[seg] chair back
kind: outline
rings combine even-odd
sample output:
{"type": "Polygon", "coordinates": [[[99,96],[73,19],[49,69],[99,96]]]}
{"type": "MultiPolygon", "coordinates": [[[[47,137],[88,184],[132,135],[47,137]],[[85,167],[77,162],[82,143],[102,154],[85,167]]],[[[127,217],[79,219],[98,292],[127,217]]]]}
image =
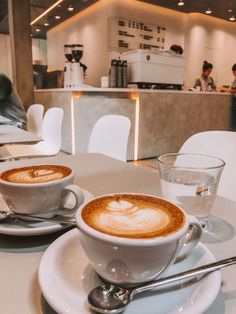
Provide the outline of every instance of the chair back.
{"type": "Polygon", "coordinates": [[[62,126],[63,114],[64,114],[63,109],[62,109],[58,107],[55,107],[48,109],[45,114],[43,119],[41,136],[43,140],[42,142],[38,143],[38,147],[43,146],[45,152],[48,152],[48,155],[58,153],[61,147],[62,130],[62,126]]]}
{"type": "Polygon", "coordinates": [[[236,132],[226,131],[206,131],[195,134],[186,140],[179,152],[184,153],[198,153],[205,154],[213,156],[218,157],[224,160],[226,164],[223,170],[220,180],[218,188],[218,194],[229,199],[236,201],[235,185],[236,169],[236,132]]]}
{"type": "Polygon", "coordinates": [[[93,128],[90,136],[88,148],[88,152],[90,153],[94,152],[103,154],[123,161],[127,161],[127,149],[130,130],[131,125],[130,120],[126,116],[116,115],[105,115],[98,120],[95,124],[93,128]]]}
{"type": "Polygon", "coordinates": [[[44,106],[41,104],[34,104],[30,106],[27,111],[27,130],[32,133],[38,136],[41,136],[42,125],[44,110],[44,106]]]}

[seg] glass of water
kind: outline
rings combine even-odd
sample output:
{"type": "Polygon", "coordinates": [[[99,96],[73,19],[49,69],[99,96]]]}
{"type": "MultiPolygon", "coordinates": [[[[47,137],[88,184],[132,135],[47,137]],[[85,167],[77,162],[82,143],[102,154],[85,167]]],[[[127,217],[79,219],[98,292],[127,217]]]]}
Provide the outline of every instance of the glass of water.
{"type": "Polygon", "coordinates": [[[204,231],[208,233],[210,226],[209,216],[212,206],[217,194],[217,190],[221,174],[224,167],[225,163],[222,159],[215,157],[206,155],[189,153],[169,153],[157,157],[161,182],[162,193],[164,198],[176,204],[185,210],[189,214],[196,216],[201,222],[204,231]]]}

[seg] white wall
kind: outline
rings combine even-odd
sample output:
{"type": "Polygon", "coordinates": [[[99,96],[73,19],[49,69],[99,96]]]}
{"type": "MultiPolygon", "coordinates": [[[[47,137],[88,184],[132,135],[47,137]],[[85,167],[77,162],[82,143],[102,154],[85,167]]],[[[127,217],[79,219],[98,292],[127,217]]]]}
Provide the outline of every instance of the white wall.
{"type": "Polygon", "coordinates": [[[236,63],[236,24],[231,22],[227,22],[219,19],[195,13],[196,14],[188,14],[188,22],[186,30],[186,53],[188,58],[188,62],[186,72],[186,81],[190,86],[193,85],[196,77],[200,76],[201,72],[201,68],[204,60],[206,60],[214,65],[212,75],[215,80],[217,85],[224,85],[222,84],[230,85],[233,79],[231,68],[234,63],[236,63]]]}
{"type": "Polygon", "coordinates": [[[32,41],[32,53],[33,61],[36,60],[40,60],[45,66],[47,63],[47,40],[43,39],[37,39],[33,38],[32,41]]]}
{"type": "Polygon", "coordinates": [[[48,65],[51,70],[59,69],[63,69],[65,60],[63,48],[64,48],[64,44],[78,43],[84,45],[84,55],[81,61],[88,66],[87,73],[88,78],[86,83],[93,85],[97,85],[102,75],[107,75],[108,61],[107,34],[107,19],[110,15],[111,6],[108,1],[113,2],[112,0],[106,1],[101,0],[102,3],[97,3],[63,23],[49,31],[47,34],[48,42],[48,65]],[[109,3],[104,5],[103,2],[109,3]]]}
{"type": "Polygon", "coordinates": [[[184,48],[187,59],[187,66],[185,76],[185,83],[186,87],[192,86],[195,80],[200,74],[203,61],[206,60],[214,64],[213,76],[218,85],[226,84],[230,84],[232,80],[231,66],[236,62],[235,56],[236,46],[236,23],[228,22],[223,20],[197,13],[187,14],[171,10],[134,0],[100,0],[100,1],[63,23],[48,32],[48,64],[50,69],[63,69],[65,60],[64,56],[63,47],[65,43],[80,43],[84,45],[84,55],[82,62],[88,66],[87,77],[87,84],[98,86],[100,85],[100,77],[104,75],[108,75],[108,71],[111,57],[115,52],[108,49],[108,38],[107,19],[110,17],[120,17],[142,21],[163,26],[167,28],[166,35],[166,50],[174,43],[180,45],[184,48]]]}
{"type": "Polygon", "coordinates": [[[100,77],[104,75],[108,75],[108,71],[111,57],[111,52],[108,48],[108,25],[107,21],[109,17],[119,16],[125,18],[143,21],[167,27],[166,42],[167,49],[173,42],[184,46],[185,15],[176,13],[173,15],[173,11],[161,8],[154,11],[155,6],[150,6],[135,0],[101,0],[65,22],[54,28],[47,33],[48,43],[48,64],[50,69],[63,69],[65,59],[63,49],[64,44],[69,43],[79,43],[84,45],[84,55],[82,62],[88,66],[86,83],[91,85],[100,86],[100,77]]]}
{"type": "MultiPolygon", "coordinates": [[[[5,74],[12,80],[12,68],[11,53],[10,40],[10,36],[5,34],[0,34],[0,72],[4,73],[5,74]]],[[[32,42],[32,52],[33,60],[42,60],[42,64],[47,64],[47,41],[43,39],[33,39],[32,42]]]]}

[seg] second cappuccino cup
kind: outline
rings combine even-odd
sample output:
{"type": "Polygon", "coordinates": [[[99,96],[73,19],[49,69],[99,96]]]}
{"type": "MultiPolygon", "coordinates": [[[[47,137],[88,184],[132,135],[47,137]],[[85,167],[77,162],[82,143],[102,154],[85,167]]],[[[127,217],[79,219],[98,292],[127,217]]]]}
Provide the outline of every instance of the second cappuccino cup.
{"type": "Polygon", "coordinates": [[[155,279],[163,275],[166,270],[175,262],[178,257],[183,258],[193,250],[200,240],[202,229],[200,224],[196,218],[186,215],[182,209],[175,205],[165,200],[151,195],[141,194],[121,193],[123,194],[111,194],[98,197],[80,207],[76,214],[76,219],[79,230],[80,241],[89,260],[92,266],[99,275],[104,279],[112,283],[125,286],[135,285],[147,282],[155,279]]]}
{"type": "Polygon", "coordinates": [[[23,214],[33,214],[51,216],[58,212],[67,214],[75,212],[84,200],[84,193],[82,189],[73,183],[75,174],[73,170],[67,166],[57,165],[42,165],[27,166],[18,168],[9,168],[0,174],[0,192],[4,200],[13,212],[23,214]],[[68,199],[72,193],[74,200],[72,207],[67,208],[68,199]]]}

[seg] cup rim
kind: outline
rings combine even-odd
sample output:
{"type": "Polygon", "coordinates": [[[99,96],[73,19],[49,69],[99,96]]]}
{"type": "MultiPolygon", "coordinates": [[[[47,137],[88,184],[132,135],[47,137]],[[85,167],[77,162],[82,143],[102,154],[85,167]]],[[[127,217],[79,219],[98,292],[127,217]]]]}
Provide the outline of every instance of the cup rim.
{"type": "Polygon", "coordinates": [[[6,186],[16,187],[21,188],[30,187],[31,189],[34,188],[46,186],[54,184],[62,183],[68,179],[69,178],[74,176],[75,174],[74,170],[69,166],[65,165],[57,164],[52,164],[47,163],[43,164],[37,164],[27,165],[23,165],[19,167],[10,167],[0,172],[0,175],[4,172],[10,170],[36,166],[54,166],[63,167],[67,168],[71,170],[71,173],[66,176],[59,179],[46,182],[34,183],[17,183],[4,180],[0,177],[0,184],[6,186]]]}
{"type": "Polygon", "coordinates": [[[113,193],[105,194],[98,196],[87,202],[81,205],[78,209],[76,213],[76,221],[77,227],[80,232],[91,238],[104,242],[116,245],[121,245],[126,246],[124,245],[140,246],[140,244],[146,247],[171,242],[171,241],[180,239],[187,231],[189,226],[189,221],[188,216],[182,208],[175,204],[165,199],[158,196],[149,194],[142,193],[126,192],[117,193],[113,193]],[[111,235],[98,231],[94,229],[84,222],[81,215],[83,208],[89,203],[100,198],[109,196],[124,195],[128,195],[126,194],[133,195],[140,195],[149,197],[154,197],[170,204],[177,208],[183,213],[185,218],[185,222],[182,227],[178,230],[166,236],[161,236],[150,238],[130,238],[122,237],[111,235]]]}
{"type": "Polygon", "coordinates": [[[225,165],[226,164],[224,160],[218,157],[210,155],[197,153],[183,153],[179,152],[181,153],[167,153],[160,155],[156,157],[156,161],[160,164],[164,166],[168,166],[172,168],[189,169],[211,169],[223,168],[225,165]],[[181,166],[177,165],[167,164],[160,160],[161,157],[172,156],[176,156],[178,155],[197,156],[206,157],[213,160],[217,160],[222,164],[220,164],[216,166],[211,166],[207,167],[197,166],[192,167],[188,166],[181,166]]]}

